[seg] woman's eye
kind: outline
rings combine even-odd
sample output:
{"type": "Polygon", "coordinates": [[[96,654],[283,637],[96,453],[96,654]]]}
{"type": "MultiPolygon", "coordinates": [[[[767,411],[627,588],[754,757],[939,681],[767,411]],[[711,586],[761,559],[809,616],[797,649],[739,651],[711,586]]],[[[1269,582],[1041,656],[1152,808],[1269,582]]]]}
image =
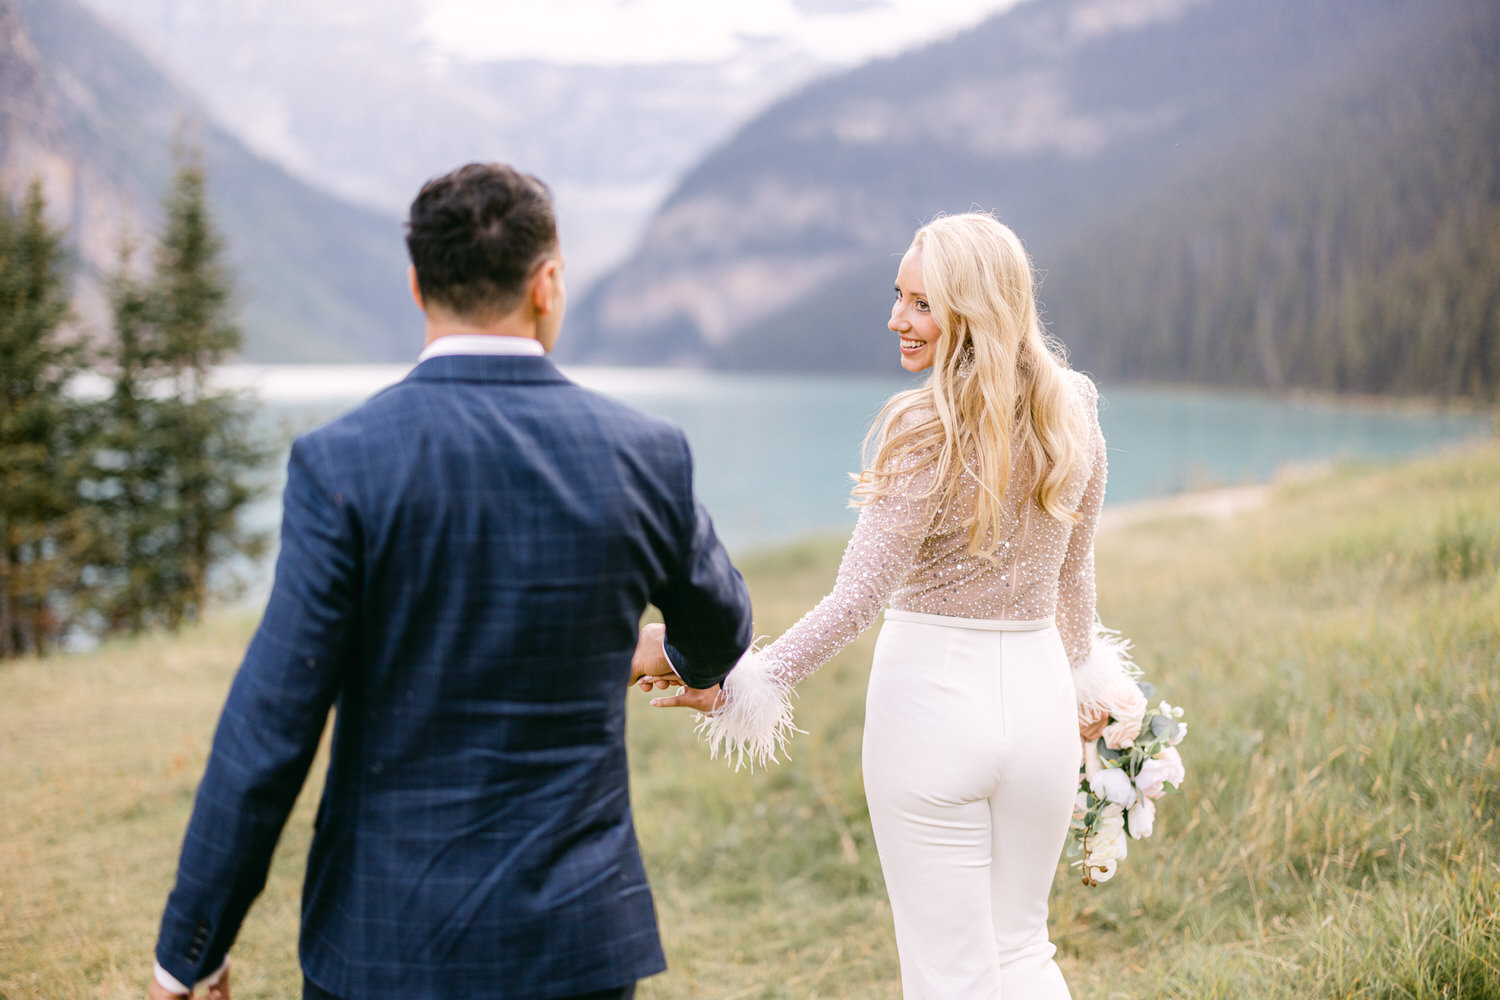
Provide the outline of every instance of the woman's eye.
{"type": "Polygon", "coordinates": [[[919,311],[927,312],[929,308],[928,303],[924,300],[918,298],[916,305],[919,311]]]}

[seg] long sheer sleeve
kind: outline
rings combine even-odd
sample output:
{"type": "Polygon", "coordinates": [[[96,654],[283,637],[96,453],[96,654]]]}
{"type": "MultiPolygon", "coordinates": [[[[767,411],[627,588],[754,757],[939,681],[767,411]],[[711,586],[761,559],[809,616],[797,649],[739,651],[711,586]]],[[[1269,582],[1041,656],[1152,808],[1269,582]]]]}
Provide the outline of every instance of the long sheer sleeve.
{"type": "Polygon", "coordinates": [[[1056,623],[1071,665],[1076,668],[1086,659],[1091,649],[1095,632],[1096,592],[1094,541],[1105,492],[1107,475],[1107,454],[1097,411],[1097,392],[1090,381],[1082,380],[1087,389],[1084,403],[1087,409],[1089,435],[1090,473],[1078,511],[1079,519],[1073,524],[1058,580],[1056,623]]]}
{"type": "MultiPolygon", "coordinates": [[[[735,760],[736,769],[748,759],[752,767],[775,760],[794,731],[790,693],[793,686],[825,663],[875,621],[888,599],[913,568],[926,533],[940,506],[937,496],[925,496],[932,472],[925,470],[899,477],[888,494],[864,506],[842,559],[833,590],[777,640],[763,649],[747,652],[724,681],[721,699],[713,713],[700,716],[698,727],[716,758],[721,752],[735,760]]],[[[920,452],[908,455],[903,464],[910,469],[920,464],[920,452]]]]}
{"type": "Polygon", "coordinates": [[[1084,729],[1123,704],[1138,704],[1143,711],[1146,700],[1135,682],[1139,672],[1130,658],[1130,644],[1116,633],[1107,630],[1097,621],[1094,542],[1107,479],[1106,449],[1097,414],[1097,389],[1085,378],[1083,400],[1088,410],[1092,466],[1058,577],[1056,622],[1072,669],[1080,726],[1084,729]]]}
{"type": "Polygon", "coordinates": [[[912,498],[908,490],[920,490],[920,484],[901,483],[901,492],[881,498],[864,507],[843,556],[832,591],[780,637],[758,653],[788,685],[795,684],[818,669],[875,622],[894,590],[912,569],[923,538],[923,530],[932,519],[937,503],[935,498],[912,498]]]}

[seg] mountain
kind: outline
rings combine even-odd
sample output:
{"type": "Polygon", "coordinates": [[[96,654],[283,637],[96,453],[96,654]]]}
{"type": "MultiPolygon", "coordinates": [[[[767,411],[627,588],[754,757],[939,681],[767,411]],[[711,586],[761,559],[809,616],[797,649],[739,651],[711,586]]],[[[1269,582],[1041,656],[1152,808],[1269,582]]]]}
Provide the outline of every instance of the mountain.
{"type": "Polygon", "coordinates": [[[1466,349],[1432,348],[1450,359],[1415,384],[1366,340],[1398,340],[1426,274],[1461,262],[1466,298],[1436,313],[1484,317],[1495,215],[1497,9],[1491,0],[1051,0],[1023,4],[953,39],[815,83],[770,108],[699,165],[668,198],[629,262],[598,283],[571,316],[565,356],[586,360],[775,369],[888,369],[893,352],[884,326],[895,263],[917,225],[938,213],[988,208],[1019,231],[1045,278],[1041,291],[1051,327],[1070,344],[1078,366],[1127,377],[1242,385],[1475,394],[1496,385],[1496,319],[1471,319],[1466,349]],[[1399,273],[1408,288],[1401,305],[1337,308],[1334,298],[1372,295],[1399,273]],[[1483,389],[1461,373],[1489,358],[1483,389]]]}
{"type": "Polygon", "coordinates": [[[190,87],[218,121],[251,149],[314,186],[384,214],[402,216],[422,181],[467,161],[501,160],[543,177],[554,190],[562,229],[568,234],[570,282],[579,290],[619,261],[678,178],[754,112],[827,67],[811,57],[768,44],[724,62],[563,66],[534,59],[468,60],[438,50],[422,34],[426,0],[319,0],[315,2],[192,0],[84,0],[190,87]]]}
{"type": "Polygon", "coordinates": [[[1310,83],[1273,115],[1249,121],[1239,136],[1153,187],[1058,250],[1049,296],[1051,319],[1098,369],[1128,379],[1375,394],[1416,395],[1493,404],[1500,387],[1500,6],[1462,1],[1424,5],[1420,23],[1394,34],[1348,70],[1310,83]]]}
{"type": "Polygon", "coordinates": [[[250,147],[308,183],[382,212],[402,215],[421,181],[469,160],[500,160],[534,173],[551,185],[567,244],[570,287],[580,292],[624,257],[681,176],[771,101],[828,72],[959,30],[1014,0],[784,0],[723,3],[599,0],[519,4],[452,0],[82,0],[188,85],[222,124],[250,147]]]}
{"type": "Polygon", "coordinates": [[[226,240],[240,293],[246,357],[255,360],[399,360],[411,357],[420,318],[406,293],[404,248],[397,218],[360,208],[318,191],[257,156],[206,117],[204,109],[139,52],[73,0],[0,0],[0,193],[13,198],[35,177],[41,179],[55,221],[65,226],[77,251],[79,298],[86,323],[97,330],[104,319],[100,279],[115,267],[120,242],[128,233],[139,241],[158,221],[159,203],[171,177],[173,144],[184,141],[199,147],[207,172],[210,203],[226,240]]]}

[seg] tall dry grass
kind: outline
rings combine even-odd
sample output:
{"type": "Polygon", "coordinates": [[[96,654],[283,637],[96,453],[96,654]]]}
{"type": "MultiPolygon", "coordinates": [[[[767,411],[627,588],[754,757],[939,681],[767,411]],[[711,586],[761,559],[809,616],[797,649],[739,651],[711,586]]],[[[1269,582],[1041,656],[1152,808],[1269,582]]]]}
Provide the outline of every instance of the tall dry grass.
{"type": "MultiPolygon", "coordinates": [[[[1137,521],[1099,539],[1100,613],[1137,641],[1139,659],[1166,698],[1189,708],[1188,779],[1181,794],[1163,800],[1156,837],[1137,844],[1114,882],[1087,890],[1061,865],[1053,896],[1053,936],[1075,997],[1475,999],[1500,997],[1500,747],[1500,450],[1492,448],[1397,467],[1354,468],[1280,484],[1265,507],[1222,521],[1184,517],[1137,521]]],[[[137,996],[213,720],[252,623],[224,618],[180,636],[112,644],[92,654],[0,667],[0,998],[137,996]]],[[[673,970],[642,985],[641,998],[898,998],[893,934],[860,786],[859,747],[871,637],[867,635],[802,687],[794,761],[766,772],[731,774],[692,741],[689,716],[633,705],[630,735],[635,808],[673,970]]],[[[296,997],[297,890],[309,833],[315,776],[284,836],[270,882],[235,949],[237,990],[244,997],[296,997]]],[[[840,545],[793,547],[746,562],[763,632],[783,629],[827,589],[840,545]]]]}

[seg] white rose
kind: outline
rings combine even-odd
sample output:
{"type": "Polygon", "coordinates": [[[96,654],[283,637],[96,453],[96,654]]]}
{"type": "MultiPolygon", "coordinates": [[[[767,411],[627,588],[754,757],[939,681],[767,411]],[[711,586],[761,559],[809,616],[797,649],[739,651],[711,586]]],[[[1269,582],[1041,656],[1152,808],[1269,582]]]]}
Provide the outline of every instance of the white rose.
{"type": "Polygon", "coordinates": [[[1102,816],[1099,832],[1089,839],[1089,857],[1102,861],[1108,859],[1123,860],[1127,853],[1127,843],[1124,814],[1120,806],[1107,807],[1102,816]]]}
{"type": "Polygon", "coordinates": [[[1102,883],[1113,877],[1120,861],[1125,858],[1127,851],[1127,841],[1122,807],[1112,805],[1106,807],[1102,813],[1099,832],[1088,838],[1084,864],[1087,873],[1096,882],[1102,883]]]}
{"type": "Polygon", "coordinates": [[[1128,809],[1128,824],[1130,836],[1135,839],[1144,839],[1150,837],[1153,831],[1155,804],[1148,798],[1141,798],[1128,809]]]}
{"type": "Polygon", "coordinates": [[[1174,747],[1180,743],[1187,733],[1188,723],[1178,721],[1177,733],[1168,740],[1168,745],[1174,747]]]}
{"type": "Polygon", "coordinates": [[[1137,799],[1136,790],[1129,775],[1121,768],[1105,768],[1092,776],[1089,780],[1090,786],[1095,796],[1122,808],[1128,808],[1137,799]]]}

